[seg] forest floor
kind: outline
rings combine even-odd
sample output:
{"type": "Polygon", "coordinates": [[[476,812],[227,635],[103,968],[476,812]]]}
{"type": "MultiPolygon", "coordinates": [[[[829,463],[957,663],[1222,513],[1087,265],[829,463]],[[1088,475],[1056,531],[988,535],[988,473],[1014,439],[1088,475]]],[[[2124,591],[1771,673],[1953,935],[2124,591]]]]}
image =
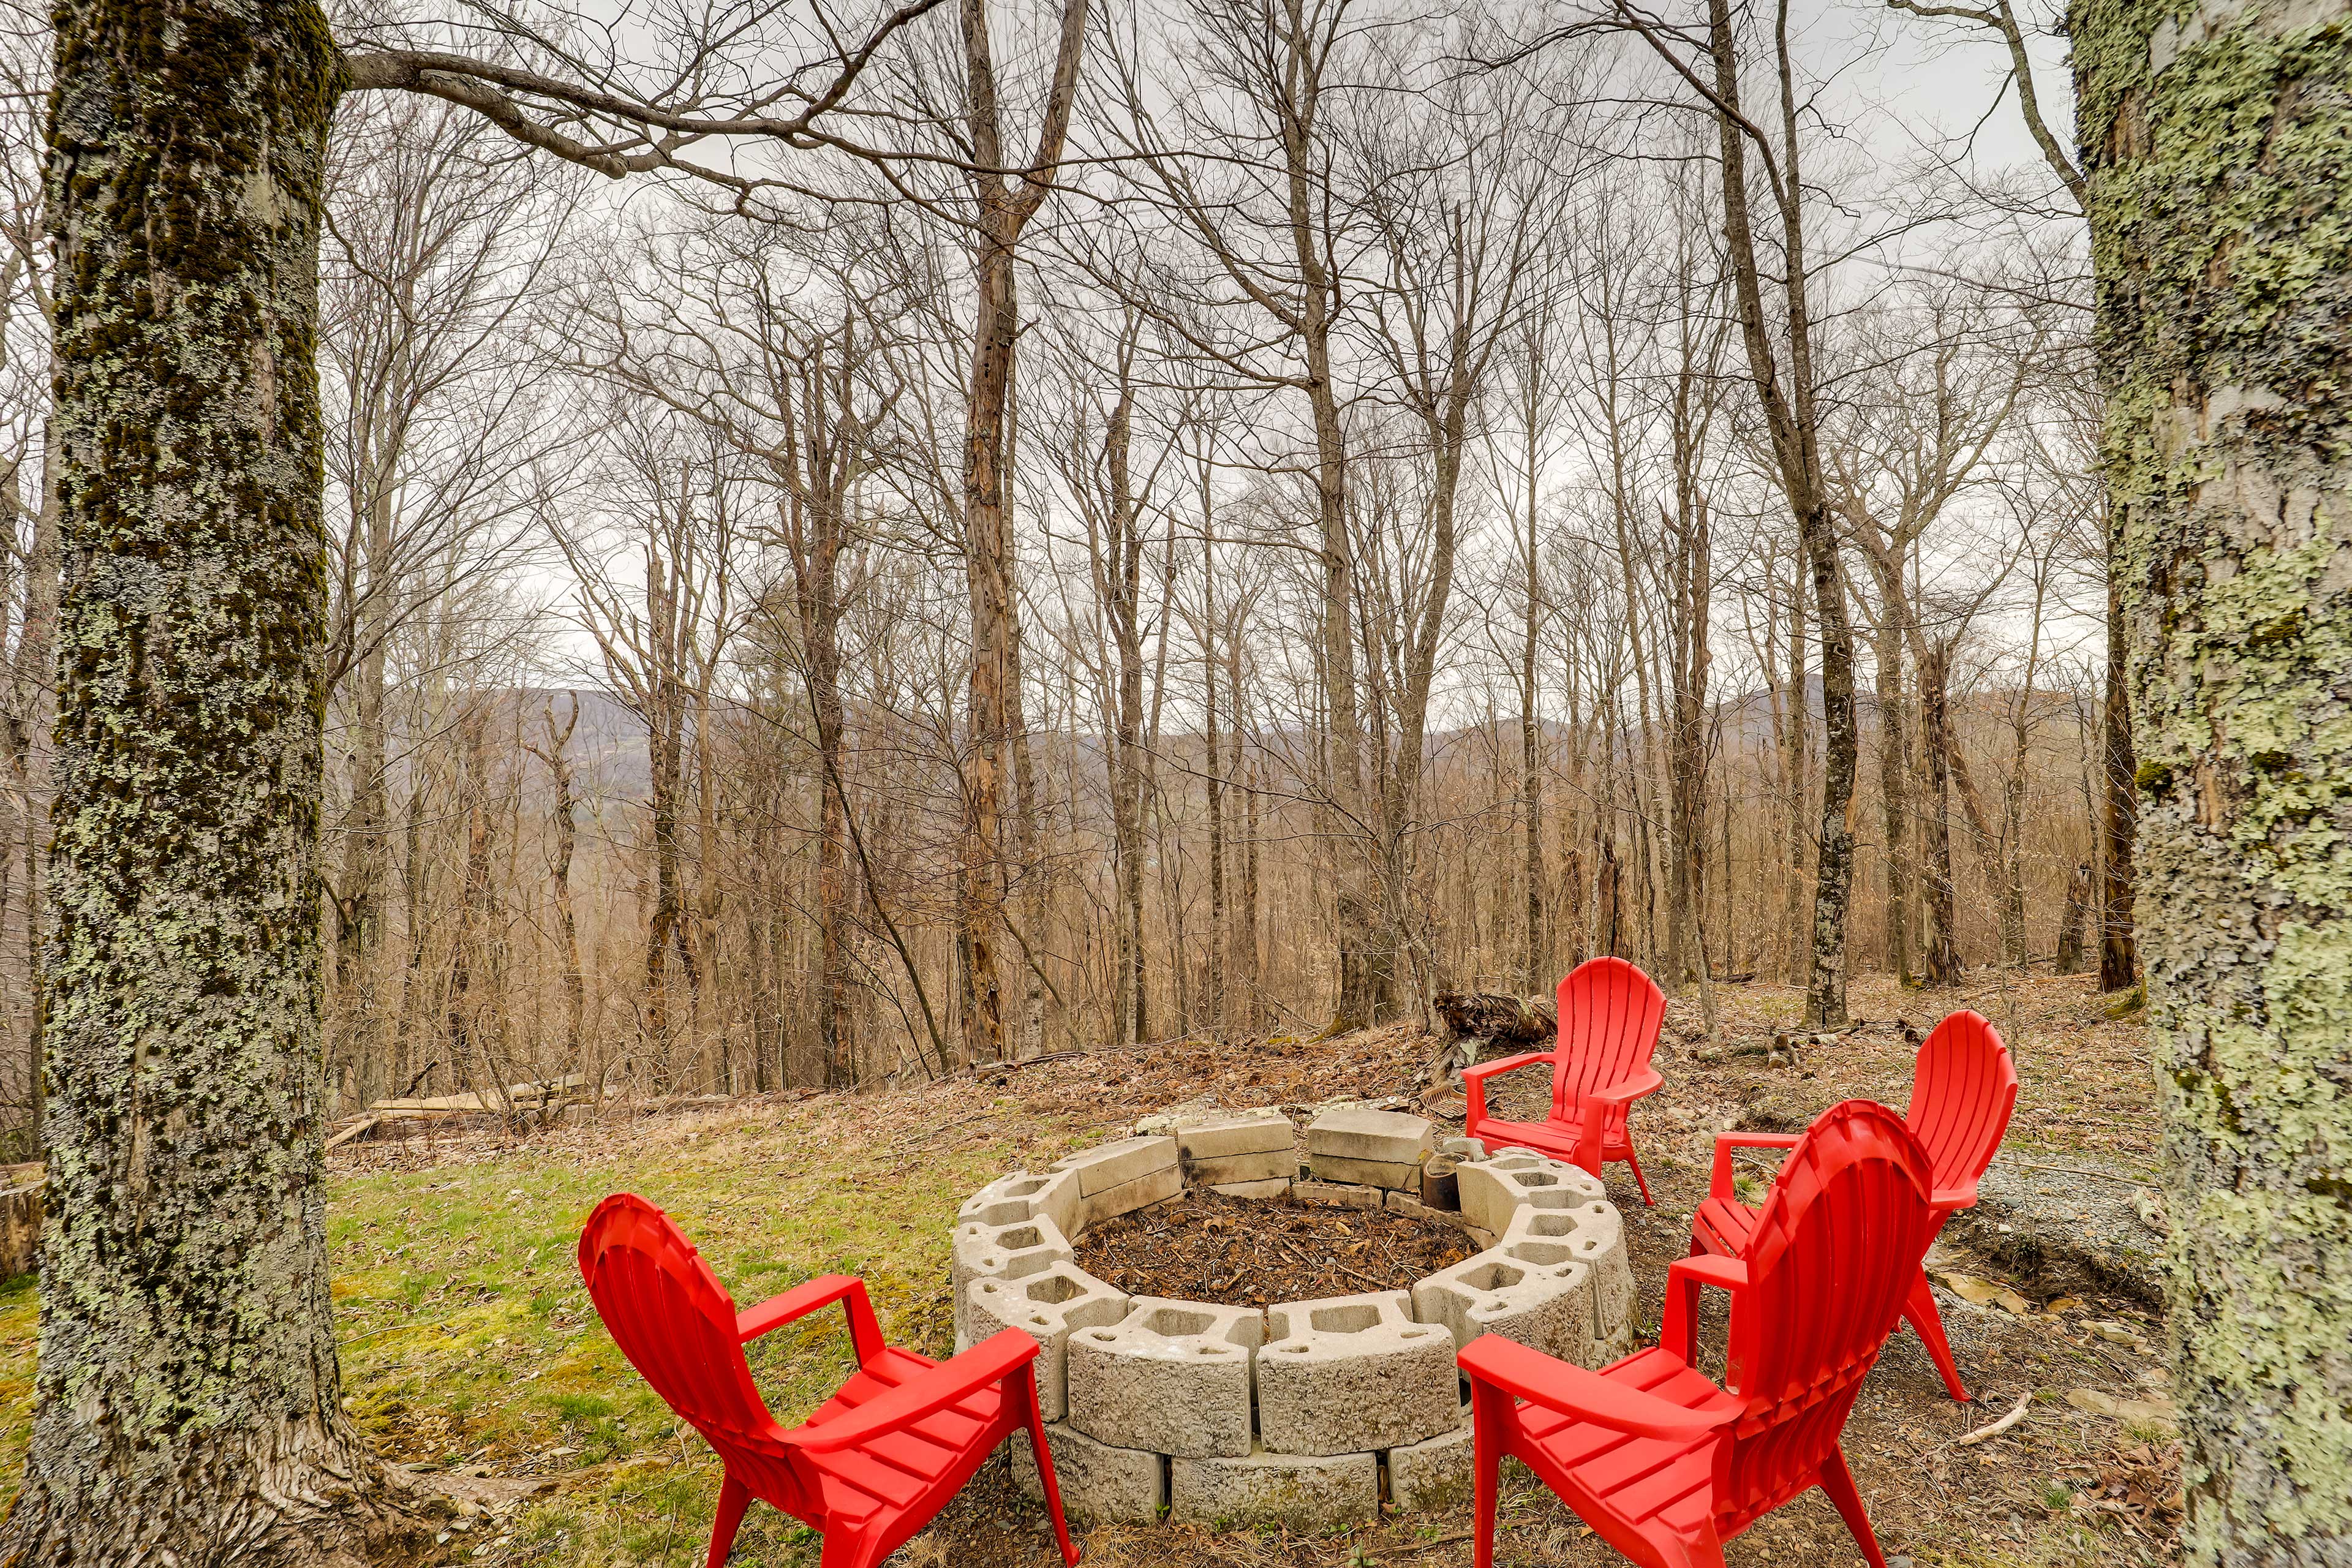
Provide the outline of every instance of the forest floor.
{"type": "MultiPolygon", "coordinates": [[[[963,1196],[1003,1170],[1043,1164],[1173,1104],[1293,1105],[1419,1090],[1435,1046],[1402,1026],[1314,1044],[1286,1039],[1089,1053],[902,1089],[738,1101],[510,1139],[483,1132],[338,1152],[329,1209],[346,1405],[389,1456],[412,1467],[474,1477],[514,1500],[454,1527],[439,1552],[449,1563],[698,1564],[719,1480],[716,1462],[622,1362],[580,1289],[572,1250],[586,1213],[609,1191],[635,1190],[669,1210],[742,1303],[831,1270],[863,1276],[889,1339],[943,1356],[951,1347],[946,1266],[951,1221],[963,1196]]],[[[1930,1263],[1958,1283],[1938,1296],[1974,1404],[1948,1401],[1916,1338],[1899,1330],[1856,1406],[1844,1444],[1893,1563],[2132,1564],[2173,1559],[2178,1456],[2165,1428],[2158,1323],[2139,1301],[2020,1275],[1948,1239],[1930,1263]],[[2022,1419],[1989,1442],[1958,1441],[2031,1398],[2022,1419]]],[[[1780,985],[1724,986],[1724,1045],[1700,1038],[1694,1008],[1676,1003],[1658,1060],[1667,1085],[1635,1111],[1633,1127],[1659,1205],[1645,1210],[1621,1165],[1607,1178],[1633,1246],[1644,1329],[1654,1331],[1666,1262],[1682,1253],[1719,1126],[1780,1126],[1840,1097],[1906,1100],[1913,1046],[1895,1017],[1921,1027],[1962,1005],[1990,1016],[2016,1049],[2024,1083],[2007,1156],[2145,1172],[2156,1163],[2153,1090],[2137,1020],[2110,1021],[2086,981],[2040,977],[1928,994],[1866,977],[1853,986],[1853,1012],[1873,1025],[1779,1068],[1757,1050],[1797,1018],[1798,994],[1780,985]]],[[[1323,1538],[1164,1527],[1094,1529],[1084,1537],[1093,1568],[1348,1568],[1366,1564],[1458,1568],[1470,1563],[1467,1513],[1411,1516],[1323,1538]]],[[[993,1462],[898,1563],[943,1568],[1047,1568],[1045,1521],[993,1462]]],[[[752,1370],[780,1418],[793,1422],[847,1373],[845,1336],[832,1314],[755,1342],[752,1370]]],[[[1593,1568],[1621,1560],[1514,1466],[1507,1468],[1498,1562],[1593,1568]]],[[[1814,1492],[1730,1543],[1733,1564],[1853,1564],[1859,1557],[1827,1500],[1814,1492]]],[[[36,1323],[30,1280],[0,1289],[0,1477],[15,1478],[28,1434],[36,1323]]],[[[734,1562],[814,1568],[816,1540],[790,1519],[755,1506],[734,1562]]]]}

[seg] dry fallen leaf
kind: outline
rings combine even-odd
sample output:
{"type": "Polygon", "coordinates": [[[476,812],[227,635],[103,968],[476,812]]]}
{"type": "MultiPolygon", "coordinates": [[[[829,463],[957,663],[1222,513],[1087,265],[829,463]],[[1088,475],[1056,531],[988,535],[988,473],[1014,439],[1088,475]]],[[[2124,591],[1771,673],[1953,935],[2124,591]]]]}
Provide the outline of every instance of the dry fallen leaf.
{"type": "Polygon", "coordinates": [[[1971,1303],[1978,1305],[1996,1305],[2015,1315],[2025,1316],[2033,1313],[2032,1303],[2014,1290],[1991,1281],[1956,1271],[1945,1271],[1938,1277],[1947,1287],[1971,1303]]]}

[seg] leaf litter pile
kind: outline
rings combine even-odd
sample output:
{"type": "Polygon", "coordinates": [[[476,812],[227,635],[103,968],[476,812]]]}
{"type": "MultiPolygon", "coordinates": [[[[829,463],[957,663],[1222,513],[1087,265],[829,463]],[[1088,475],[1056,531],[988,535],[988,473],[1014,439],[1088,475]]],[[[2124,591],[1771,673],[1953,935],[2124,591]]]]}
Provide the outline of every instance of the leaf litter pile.
{"type": "Polygon", "coordinates": [[[1476,1248],[1462,1228],[1380,1209],[1346,1209],[1284,1198],[1254,1200],[1189,1192],[1177,1199],[1089,1227],[1075,1244],[1076,1265],[1126,1293],[1253,1307],[1382,1290],[1409,1289],[1419,1279],[1471,1257],[1476,1248]]]}

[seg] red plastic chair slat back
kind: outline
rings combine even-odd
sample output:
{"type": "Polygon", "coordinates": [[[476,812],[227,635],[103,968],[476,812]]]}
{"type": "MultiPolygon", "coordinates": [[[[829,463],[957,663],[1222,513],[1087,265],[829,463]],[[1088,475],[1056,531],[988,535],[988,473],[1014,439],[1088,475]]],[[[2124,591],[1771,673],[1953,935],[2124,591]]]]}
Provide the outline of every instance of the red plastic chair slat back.
{"type": "Polygon", "coordinates": [[[753,1384],[737,1334],[735,1303],[707,1264],[666,1214],[635,1194],[608,1196],[593,1213],[581,1237],[578,1263],[591,1299],[623,1354],[671,1408],[697,1430],[758,1489],[792,1491],[800,1484],[776,1439],[782,1434],[753,1384]]]}
{"type": "Polygon", "coordinates": [[[1745,1518],[1768,1510],[1808,1484],[1834,1445],[1864,1379],[1893,1331],[1935,1228],[1928,1157],[1895,1111],[1869,1100],[1848,1100],[1823,1111],[1793,1150],[1770,1189],[1743,1254],[1750,1282],[1736,1298],[1728,1340],[1726,1386],[1748,1405],[1729,1447],[1722,1505],[1745,1518]]]}
{"type": "Polygon", "coordinates": [[[1552,1115],[1557,1119],[1573,1119],[1581,1095],[1618,1084],[1649,1065],[1657,1044],[1666,1003],[1661,990],[1639,967],[1619,957],[1601,957],[1583,963],[1563,978],[1557,990],[1558,1028],[1552,1115]]]}
{"type": "Polygon", "coordinates": [[[1916,1059],[1914,1090],[1905,1119],[1930,1157],[1936,1187],[1952,1187],[1979,1179],[1990,1165],[2005,1133],[2020,1088],[2013,1058],[1992,1024],[1974,1011],[1960,1010],[1945,1018],[1922,1043],[1916,1059]]]}

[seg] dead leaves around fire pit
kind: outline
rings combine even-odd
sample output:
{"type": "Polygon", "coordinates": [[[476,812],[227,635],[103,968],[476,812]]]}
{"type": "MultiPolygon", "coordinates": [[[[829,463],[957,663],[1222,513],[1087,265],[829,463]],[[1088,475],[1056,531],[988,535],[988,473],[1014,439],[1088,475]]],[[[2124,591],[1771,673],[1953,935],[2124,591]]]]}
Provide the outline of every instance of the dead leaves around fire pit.
{"type": "Polygon", "coordinates": [[[1088,1228],[1076,1244],[1076,1264],[1118,1289],[1138,1295],[1253,1307],[1381,1290],[1408,1289],[1422,1278],[1469,1258],[1475,1248],[1465,1233],[1454,1225],[1378,1209],[1346,1209],[1309,1205],[1287,1198],[1251,1200],[1197,1193],[1088,1228]]]}

